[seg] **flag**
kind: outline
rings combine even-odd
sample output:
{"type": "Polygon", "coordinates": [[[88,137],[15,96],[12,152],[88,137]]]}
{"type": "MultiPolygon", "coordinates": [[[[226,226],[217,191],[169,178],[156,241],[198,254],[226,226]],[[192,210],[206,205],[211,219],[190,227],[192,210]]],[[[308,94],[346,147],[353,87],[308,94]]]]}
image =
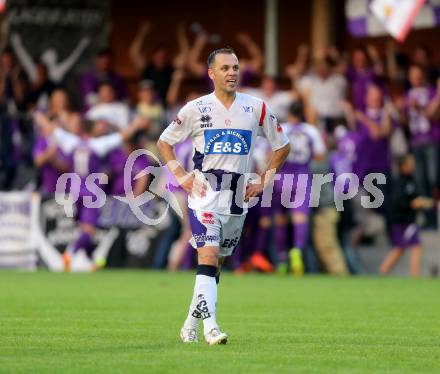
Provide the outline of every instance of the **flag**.
{"type": "Polygon", "coordinates": [[[400,42],[403,42],[407,35],[415,18],[424,4],[426,0],[375,0],[370,4],[370,8],[373,13],[381,22],[392,36],[400,42]]]}
{"type": "Polygon", "coordinates": [[[399,40],[403,41],[410,28],[416,29],[431,28],[440,25],[440,0],[429,0],[425,1],[415,0],[347,0],[345,9],[347,20],[347,26],[350,34],[356,37],[361,37],[382,36],[390,33],[399,40]],[[388,28],[386,22],[382,22],[380,18],[385,21],[388,19],[389,25],[393,24],[392,31],[388,28]],[[373,13],[373,3],[378,12],[379,16],[373,13]],[[400,21],[406,21],[406,23],[400,23],[400,21]],[[401,13],[404,9],[406,13],[401,13]],[[407,3],[404,7],[403,3],[407,3]]]}

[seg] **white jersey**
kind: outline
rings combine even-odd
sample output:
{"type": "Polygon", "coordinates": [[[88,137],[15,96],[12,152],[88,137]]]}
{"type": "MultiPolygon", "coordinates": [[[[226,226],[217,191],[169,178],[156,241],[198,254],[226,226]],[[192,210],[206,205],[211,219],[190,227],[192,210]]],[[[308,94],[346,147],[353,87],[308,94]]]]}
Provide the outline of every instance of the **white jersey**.
{"type": "Polygon", "coordinates": [[[287,164],[292,163],[298,165],[308,165],[314,156],[323,156],[326,151],[326,147],[322,135],[316,126],[303,122],[297,124],[285,123],[281,124],[282,129],[290,141],[292,149],[283,168],[287,168],[287,164]]]}
{"type": "Polygon", "coordinates": [[[243,93],[237,93],[234,102],[228,110],[215,95],[213,93],[189,102],[180,110],[177,117],[165,130],[159,139],[171,145],[179,143],[190,137],[193,143],[193,153],[194,169],[220,176],[227,174],[232,175],[233,182],[231,188],[225,192],[223,186],[210,184],[207,194],[204,198],[189,196],[188,202],[191,209],[208,211],[231,215],[240,215],[246,213],[247,208],[236,205],[234,182],[242,175],[249,172],[252,164],[251,157],[257,136],[263,136],[270,142],[273,151],[281,148],[289,142],[276,118],[262,100],[243,93]]]}

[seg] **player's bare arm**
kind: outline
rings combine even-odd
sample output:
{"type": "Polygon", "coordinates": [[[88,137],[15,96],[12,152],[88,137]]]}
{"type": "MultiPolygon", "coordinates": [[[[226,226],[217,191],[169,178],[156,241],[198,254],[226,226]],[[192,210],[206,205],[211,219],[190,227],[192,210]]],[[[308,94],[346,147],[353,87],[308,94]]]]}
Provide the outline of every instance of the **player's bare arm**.
{"type": "Polygon", "coordinates": [[[290,150],[290,142],[281,148],[273,152],[272,156],[269,162],[269,164],[265,172],[261,174],[261,183],[255,184],[248,184],[246,189],[245,200],[247,200],[252,197],[255,197],[261,194],[266,186],[273,180],[274,176],[283,164],[289,154],[290,150]]]}
{"type": "Polygon", "coordinates": [[[170,171],[175,177],[181,187],[190,195],[194,193],[195,194],[202,197],[206,195],[207,184],[197,178],[194,173],[188,173],[180,164],[176,159],[176,155],[173,146],[164,141],[160,140],[157,142],[157,146],[161,155],[162,159],[170,171]]]}

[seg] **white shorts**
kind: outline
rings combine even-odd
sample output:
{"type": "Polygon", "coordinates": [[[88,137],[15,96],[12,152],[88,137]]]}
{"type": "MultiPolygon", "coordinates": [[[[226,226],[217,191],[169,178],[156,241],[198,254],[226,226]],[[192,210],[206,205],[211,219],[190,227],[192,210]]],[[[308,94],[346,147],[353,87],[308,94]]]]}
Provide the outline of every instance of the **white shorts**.
{"type": "Polygon", "coordinates": [[[196,249],[206,246],[212,246],[219,247],[221,256],[230,256],[240,240],[242,230],[246,214],[234,216],[208,212],[196,211],[189,208],[190,223],[192,232],[192,236],[189,243],[196,249]]]}

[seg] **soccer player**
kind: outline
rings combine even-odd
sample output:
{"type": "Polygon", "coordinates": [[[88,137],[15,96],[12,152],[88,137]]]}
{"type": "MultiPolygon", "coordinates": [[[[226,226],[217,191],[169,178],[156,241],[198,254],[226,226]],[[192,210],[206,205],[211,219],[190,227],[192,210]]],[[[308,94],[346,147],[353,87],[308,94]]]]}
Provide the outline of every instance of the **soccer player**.
{"type": "Polygon", "coordinates": [[[214,85],[214,92],[187,103],[180,111],[177,118],[163,132],[158,142],[158,147],[165,162],[170,170],[189,195],[188,200],[192,233],[191,243],[198,253],[198,264],[194,291],[188,314],[180,333],[183,342],[197,342],[198,324],[199,317],[203,320],[205,339],[209,345],[226,344],[228,337],[226,333],[221,332],[216,320],[217,285],[220,268],[226,256],[230,256],[238,242],[247,210],[246,205],[241,203],[244,195],[244,202],[261,194],[274,172],[280,168],[290,150],[289,141],[268,107],[260,100],[251,96],[237,92],[239,77],[239,65],[237,56],[232,49],[224,48],[213,51],[208,58],[208,74],[214,85]],[[265,136],[270,143],[274,152],[265,173],[254,183],[247,184],[242,175],[249,171],[251,156],[257,135],[265,136]],[[177,163],[173,146],[189,137],[192,138],[194,151],[194,172],[189,174],[177,163]]]}
{"type": "Polygon", "coordinates": [[[287,272],[287,258],[285,249],[287,220],[285,219],[282,204],[283,190],[290,184],[285,182],[285,175],[292,174],[292,187],[296,191],[292,194],[289,190],[289,200],[295,207],[288,209],[292,224],[293,247],[288,251],[290,270],[294,276],[301,276],[304,272],[304,268],[302,255],[308,243],[309,230],[310,200],[312,176],[310,166],[313,159],[319,160],[324,158],[326,149],[322,136],[316,127],[307,123],[303,122],[304,114],[302,101],[291,102],[288,112],[288,122],[281,125],[292,146],[292,150],[280,172],[284,177],[280,180],[275,182],[274,189],[276,198],[277,211],[275,215],[275,235],[279,262],[278,267],[280,272],[287,272]]]}

